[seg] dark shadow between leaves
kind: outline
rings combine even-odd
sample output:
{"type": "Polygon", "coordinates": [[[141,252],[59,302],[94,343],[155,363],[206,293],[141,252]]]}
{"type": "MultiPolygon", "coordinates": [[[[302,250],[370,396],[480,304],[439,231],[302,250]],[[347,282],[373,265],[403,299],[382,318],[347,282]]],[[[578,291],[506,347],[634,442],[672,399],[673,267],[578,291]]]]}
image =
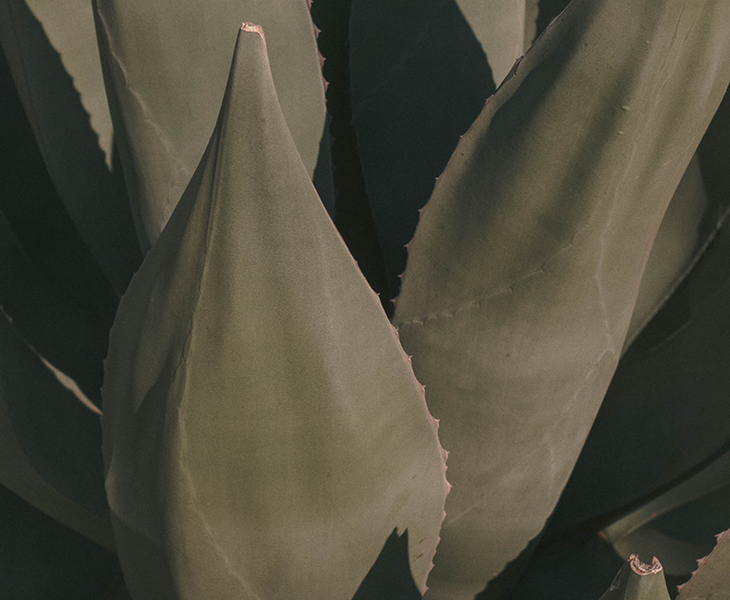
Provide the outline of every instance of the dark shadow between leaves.
{"type": "Polygon", "coordinates": [[[398,275],[404,271],[407,255],[405,246],[413,236],[421,209],[430,197],[436,178],[441,175],[461,136],[466,132],[495,88],[490,66],[482,48],[454,0],[366,0],[353,0],[350,26],[350,60],[353,121],[371,207],[386,265],[390,293],[396,296],[400,285],[398,275]]]}
{"type": "Polygon", "coordinates": [[[408,534],[407,530],[400,536],[395,528],[386,541],[378,557],[351,600],[421,600],[421,595],[411,575],[408,545],[408,534]]]}

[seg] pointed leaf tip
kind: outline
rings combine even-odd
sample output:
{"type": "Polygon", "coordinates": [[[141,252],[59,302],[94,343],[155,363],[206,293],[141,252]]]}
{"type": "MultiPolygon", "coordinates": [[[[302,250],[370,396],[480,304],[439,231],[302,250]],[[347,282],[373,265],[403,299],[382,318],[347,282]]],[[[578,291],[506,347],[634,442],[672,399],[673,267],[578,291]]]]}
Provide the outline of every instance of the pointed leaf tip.
{"type": "Polygon", "coordinates": [[[106,482],[120,558],[132,597],[141,600],[159,599],[161,586],[178,600],[300,597],[338,600],[352,597],[394,528],[411,533],[411,569],[418,588],[423,589],[437,541],[447,490],[444,464],[422,393],[385,314],[321,205],[280,111],[264,44],[240,31],[226,91],[215,130],[202,159],[171,218],[123,297],[112,332],[105,370],[103,423],[106,482]]]}

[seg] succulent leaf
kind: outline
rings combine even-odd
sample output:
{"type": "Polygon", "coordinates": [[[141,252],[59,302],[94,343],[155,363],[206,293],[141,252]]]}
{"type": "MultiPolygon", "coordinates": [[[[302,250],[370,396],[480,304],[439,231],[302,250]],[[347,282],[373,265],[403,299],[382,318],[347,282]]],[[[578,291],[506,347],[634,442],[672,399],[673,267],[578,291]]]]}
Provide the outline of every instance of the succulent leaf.
{"type": "Polygon", "coordinates": [[[103,441],[107,491],[125,580],[134,600],[221,598],[352,598],[394,528],[408,532],[411,567],[416,584],[422,591],[435,549],[447,490],[442,452],[418,382],[377,299],[358,270],[320,202],[295,147],[279,107],[260,28],[246,23],[239,34],[229,81],[217,125],[200,165],[167,225],[124,295],[112,332],[104,382],[103,441]]]}
{"type": "Polygon", "coordinates": [[[138,230],[147,248],[155,242],[197,166],[212,132],[224,92],[231,52],[227,39],[243,21],[255,21],[266,26],[274,76],[284,113],[302,159],[326,203],[333,202],[323,194],[332,188],[328,135],[325,131],[324,88],[313,27],[305,0],[286,2],[245,0],[198,0],[182,3],[175,0],[162,0],[152,3],[140,0],[94,0],[97,27],[110,104],[138,230]]]}
{"type": "Polygon", "coordinates": [[[698,561],[698,568],[688,582],[679,587],[680,594],[676,600],[724,600],[730,596],[730,547],[730,539],[729,530],[717,535],[717,544],[709,555],[698,561]]]}
{"type": "Polygon", "coordinates": [[[50,176],[73,223],[117,294],[121,295],[141,259],[123,180],[119,175],[111,172],[104,158],[111,165],[111,125],[103,83],[90,3],[80,0],[58,2],[43,0],[3,0],[0,4],[0,40],[10,65],[11,71],[50,176]]]}
{"type": "Polygon", "coordinates": [[[429,580],[431,598],[470,598],[524,548],[543,528],[574,465],[617,364],[651,246],[667,206],[730,81],[730,44],[725,31],[730,5],[723,2],[616,1],[574,0],[515,68],[460,143],[434,191],[416,232],[394,321],[419,379],[425,384],[430,410],[441,421],[440,438],[449,455],[449,478],[452,483],[436,564],[429,580]]]}
{"type": "Polygon", "coordinates": [[[655,557],[651,564],[644,564],[636,555],[632,555],[621,569],[606,593],[601,596],[600,600],[670,600],[661,564],[655,557]]]}
{"type": "Polygon", "coordinates": [[[404,270],[407,254],[405,246],[412,237],[418,221],[418,211],[424,206],[459,139],[478,115],[486,100],[523,51],[525,0],[425,0],[353,0],[350,24],[350,63],[353,124],[357,137],[367,191],[385,262],[390,293],[396,297],[400,284],[398,277],[404,270]]]}

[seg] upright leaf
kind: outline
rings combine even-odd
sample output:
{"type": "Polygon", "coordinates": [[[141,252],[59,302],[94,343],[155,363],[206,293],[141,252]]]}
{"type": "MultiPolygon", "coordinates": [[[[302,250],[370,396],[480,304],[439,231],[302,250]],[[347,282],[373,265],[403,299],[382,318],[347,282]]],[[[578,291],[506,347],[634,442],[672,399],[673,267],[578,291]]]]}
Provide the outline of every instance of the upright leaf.
{"type": "Polygon", "coordinates": [[[157,244],[151,250],[123,298],[112,332],[105,370],[103,428],[107,491],[124,577],[134,600],[225,598],[352,598],[394,528],[408,531],[410,563],[417,586],[423,590],[437,542],[447,487],[441,450],[420,387],[377,300],[352,260],[315,193],[279,108],[260,27],[246,24],[240,33],[227,90],[216,127],[202,161],[157,244]]]}
{"type": "Polygon", "coordinates": [[[255,21],[266,26],[272,59],[272,70],[287,122],[308,172],[313,177],[326,203],[331,202],[324,192],[331,193],[331,170],[328,136],[325,132],[324,90],[314,32],[306,1],[198,0],[182,3],[175,0],[94,0],[100,47],[112,113],[139,232],[147,247],[155,242],[195,170],[213,130],[225,87],[232,52],[228,40],[243,21],[255,21]]]}
{"type": "Polygon", "coordinates": [[[430,409],[441,422],[440,440],[450,453],[449,473],[454,489],[449,497],[439,550],[429,584],[432,598],[469,598],[542,531],[577,458],[619,359],[648,255],[666,207],[730,81],[730,43],[725,26],[730,18],[730,3],[657,0],[574,0],[531,49],[491,100],[454,153],[424,213],[415,236],[395,317],[405,351],[413,355],[414,371],[426,387],[430,409]]]}

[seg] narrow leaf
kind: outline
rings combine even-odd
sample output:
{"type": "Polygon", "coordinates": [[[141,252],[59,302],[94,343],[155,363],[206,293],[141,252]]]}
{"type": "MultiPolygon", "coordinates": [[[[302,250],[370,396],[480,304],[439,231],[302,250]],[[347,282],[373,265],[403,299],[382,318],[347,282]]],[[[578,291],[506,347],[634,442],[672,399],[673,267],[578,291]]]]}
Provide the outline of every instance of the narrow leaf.
{"type": "Polygon", "coordinates": [[[730,81],[730,42],[725,31],[730,5],[721,1],[707,2],[574,0],[531,49],[491,100],[454,153],[424,213],[415,236],[394,321],[419,378],[426,386],[430,410],[441,420],[440,438],[450,454],[448,475],[455,487],[449,498],[436,565],[429,581],[434,598],[468,598],[477,592],[542,530],[569,476],[618,362],[649,251],[667,206],[730,81]]]}
{"type": "Polygon", "coordinates": [[[160,0],[153,3],[141,0],[94,0],[98,35],[115,130],[119,132],[121,156],[139,230],[147,247],[155,242],[195,170],[212,132],[224,92],[231,55],[228,34],[233,34],[242,21],[256,21],[266,26],[272,59],[272,69],[285,116],[304,164],[322,193],[332,189],[328,137],[325,133],[324,89],[314,33],[306,1],[203,0],[181,3],[175,0],[160,0]]]}
{"type": "Polygon", "coordinates": [[[437,541],[447,486],[440,446],[419,385],[389,323],[322,206],[299,157],[278,104],[260,28],[246,23],[240,32],[228,86],[216,128],[201,163],[163,233],[131,283],[114,323],[105,371],[103,428],[107,491],[125,580],[134,600],[225,598],[352,598],[393,530],[408,531],[410,563],[416,585],[423,591],[437,541]]]}

